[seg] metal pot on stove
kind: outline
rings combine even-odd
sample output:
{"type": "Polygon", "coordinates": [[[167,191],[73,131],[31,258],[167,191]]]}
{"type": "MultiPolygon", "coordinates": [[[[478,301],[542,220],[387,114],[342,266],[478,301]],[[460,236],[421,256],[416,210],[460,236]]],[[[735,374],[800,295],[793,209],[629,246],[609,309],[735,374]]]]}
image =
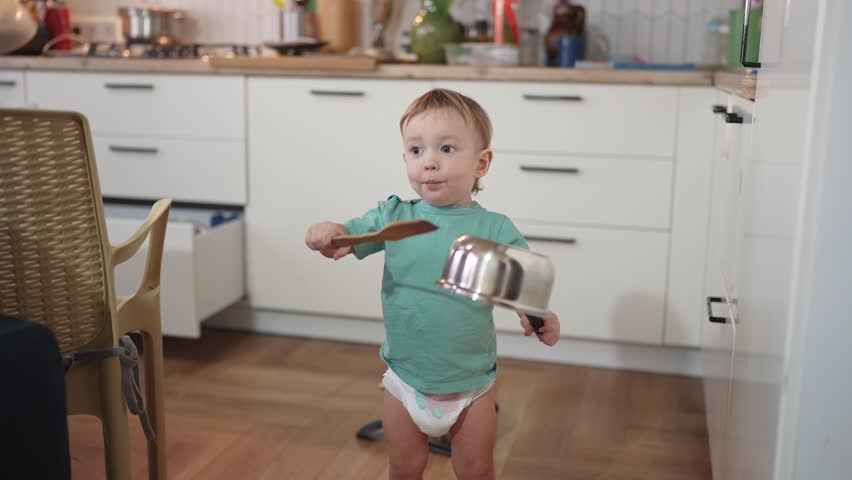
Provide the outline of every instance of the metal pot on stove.
{"type": "Polygon", "coordinates": [[[143,43],[165,45],[179,43],[182,39],[187,19],[185,13],[181,10],[152,6],[141,6],[137,7],[120,7],[118,11],[121,21],[123,35],[127,43],[143,43]]]}

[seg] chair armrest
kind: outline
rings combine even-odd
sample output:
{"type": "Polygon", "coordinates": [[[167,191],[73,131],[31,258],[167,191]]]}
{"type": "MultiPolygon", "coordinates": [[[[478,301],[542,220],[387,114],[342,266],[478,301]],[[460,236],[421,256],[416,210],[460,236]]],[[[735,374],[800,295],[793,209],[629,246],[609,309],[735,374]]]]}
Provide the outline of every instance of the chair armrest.
{"type": "Polygon", "coordinates": [[[171,199],[161,199],[154,204],[148,216],[131,238],[111,248],[111,267],[113,268],[132,257],[139,249],[147,238],[149,239],[149,246],[146,259],[146,264],[140,291],[146,286],[155,287],[159,285],[161,262],[168,215],[172,203],[171,199]]]}

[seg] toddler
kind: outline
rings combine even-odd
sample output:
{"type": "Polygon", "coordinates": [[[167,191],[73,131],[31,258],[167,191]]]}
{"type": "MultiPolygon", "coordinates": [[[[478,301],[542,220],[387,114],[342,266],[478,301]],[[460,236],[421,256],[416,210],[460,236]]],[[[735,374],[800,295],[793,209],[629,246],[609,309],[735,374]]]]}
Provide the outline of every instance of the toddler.
{"type": "MultiPolygon", "coordinates": [[[[435,89],[414,100],[399,121],[404,147],[403,159],[409,183],[419,198],[405,201],[393,195],[362,216],[342,224],[327,222],[310,226],[305,244],[329,258],[338,259],[352,253],[359,259],[380,251],[386,253],[381,293],[386,339],[379,352],[388,367],[382,381],[385,389],[382,419],[389,455],[391,479],[420,479],[427,464],[427,438],[450,434],[452,445],[452,464],[458,479],[494,478],[493,450],[496,436],[496,421],[494,383],[496,374],[496,338],[491,305],[452,293],[436,285],[453,241],[464,233],[528,249],[523,236],[506,216],[486,210],[471,197],[482,189],[480,180],[488,172],[493,156],[490,146],[492,129],[489,117],[477,102],[459,93],[443,89],[435,89]],[[339,235],[367,233],[378,230],[391,221],[425,219],[440,227],[435,231],[394,242],[377,242],[342,248],[331,247],[332,238],[339,235]]],[[[545,317],[539,340],[552,347],[560,337],[560,322],[553,312],[545,317]]],[[[528,320],[521,314],[521,324],[527,337],[534,332],[528,320]]]]}

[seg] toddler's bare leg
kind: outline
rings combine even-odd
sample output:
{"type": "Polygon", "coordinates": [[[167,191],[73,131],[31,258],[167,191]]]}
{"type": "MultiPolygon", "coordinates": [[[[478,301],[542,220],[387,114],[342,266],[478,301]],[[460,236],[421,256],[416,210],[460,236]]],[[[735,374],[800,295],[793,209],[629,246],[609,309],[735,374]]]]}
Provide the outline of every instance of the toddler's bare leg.
{"type": "Polygon", "coordinates": [[[495,476],[493,453],[496,437],[495,387],[489,390],[464,410],[450,432],[452,449],[452,465],[458,480],[493,480],[495,476]]]}
{"type": "Polygon", "coordinates": [[[420,480],[428,462],[427,436],[422,432],[412,420],[407,410],[393,395],[385,391],[382,417],[383,429],[386,441],[389,458],[390,480],[420,480]]]}

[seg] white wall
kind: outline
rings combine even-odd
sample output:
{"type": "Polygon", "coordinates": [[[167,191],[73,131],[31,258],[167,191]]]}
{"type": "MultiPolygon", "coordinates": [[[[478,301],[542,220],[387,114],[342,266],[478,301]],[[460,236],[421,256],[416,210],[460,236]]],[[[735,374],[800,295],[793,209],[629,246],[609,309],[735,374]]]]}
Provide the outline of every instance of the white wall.
{"type": "Polygon", "coordinates": [[[852,470],[852,416],[849,411],[852,400],[852,377],[847,370],[852,363],[852,249],[852,188],[852,137],[849,133],[852,122],[852,60],[847,49],[852,42],[852,32],[846,27],[852,20],[852,7],[849,3],[824,0],[821,4],[823,40],[814,55],[816,60],[813,102],[814,108],[809,159],[808,195],[804,199],[805,211],[799,268],[801,279],[794,293],[800,304],[794,312],[794,337],[791,342],[791,369],[788,389],[799,393],[798,401],[786,405],[778,478],[783,480],[848,479],[852,470]]]}
{"type": "MultiPolygon", "coordinates": [[[[713,17],[725,17],[728,8],[742,5],[742,0],[574,0],[587,8],[587,23],[591,31],[601,33],[609,39],[613,52],[621,54],[636,54],[649,61],[660,62],[700,61],[706,22],[713,17]]],[[[217,42],[258,43],[277,38],[276,10],[272,0],[159,0],[158,5],[184,9],[195,22],[196,40],[202,42],[217,42]]],[[[74,17],[114,16],[118,6],[135,3],[124,0],[67,0],[74,17]]],[[[547,28],[554,0],[520,0],[526,24],[547,28]]],[[[405,3],[400,24],[405,29],[418,8],[419,0],[398,0],[405,3]]],[[[459,13],[464,12],[469,3],[476,0],[456,0],[453,11],[459,13]]],[[[351,0],[367,3],[371,0],[351,0]]]]}

